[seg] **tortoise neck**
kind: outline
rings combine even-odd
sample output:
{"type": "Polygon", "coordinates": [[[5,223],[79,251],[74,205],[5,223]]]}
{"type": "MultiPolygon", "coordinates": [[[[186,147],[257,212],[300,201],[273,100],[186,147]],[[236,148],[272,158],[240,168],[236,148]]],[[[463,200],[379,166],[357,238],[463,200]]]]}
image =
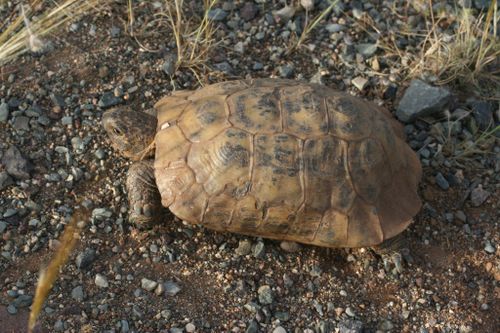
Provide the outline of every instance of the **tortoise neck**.
{"type": "Polygon", "coordinates": [[[139,156],[139,160],[143,160],[148,159],[152,157],[154,157],[155,147],[155,142],[154,140],[147,146],[146,146],[144,150],[138,154],[139,156]]]}

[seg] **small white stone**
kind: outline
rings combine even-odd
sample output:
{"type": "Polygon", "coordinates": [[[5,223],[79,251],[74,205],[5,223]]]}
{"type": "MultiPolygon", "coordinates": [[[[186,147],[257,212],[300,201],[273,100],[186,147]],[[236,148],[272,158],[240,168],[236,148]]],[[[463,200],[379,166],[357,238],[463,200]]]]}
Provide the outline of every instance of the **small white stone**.
{"type": "Polygon", "coordinates": [[[273,331],[273,333],[287,333],[287,332],[283,327],[280,326],[276,327],[273,331]]]}
{"type": "Polygon", "coordinates": [[[487,253],[492,254],[494,254],[496,250],[495,249],[489,241],[487,241],[485,246],[484,249],[487,253]]]}
{"type": "Polygon", "coordinates": [[[152,291],[156,288],[158,284],[156,281],[150,280],[146,278],[142,278],[141,281],[141,287],[146,290],[148,291],[152,291]]]}
{"type": "Polygon", "coordinates": [[[359,76],[351,80],[351,83],[360,91],[362,91],[366,86],[368,82],[368,81],[366,78],[359,76]]]}
{"type": "Polygon", "coordinates": [[[106,277],[100,274],[96,274],[95,279],[95,284],[99,287],[103,288],[107,288],[109,285],[109,284],[106,277]]]}
{"type": "Polygon", "coordinates": [[[354,317],[355,315],[354,311],[349,307],[347,307],[345,311],[346,314],[351,317],[354,317]]]}
{"type": "Polygon", "coordinates": [[[185,328],[186,332],[190,333],[195,332],[196,328],[197,327],[193,324],[191,323],[187,323],[189,324],[186,324],[185,328]]]}

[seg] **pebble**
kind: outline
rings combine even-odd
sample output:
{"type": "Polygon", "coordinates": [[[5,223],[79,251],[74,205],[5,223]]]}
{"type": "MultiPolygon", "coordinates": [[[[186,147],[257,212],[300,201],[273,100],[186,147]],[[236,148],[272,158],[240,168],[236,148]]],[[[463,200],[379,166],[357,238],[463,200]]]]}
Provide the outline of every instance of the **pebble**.
{"type": "Polygon", "coordinates": [[[256,258],[261,258],[264,256],[265,252],[265,247],[264,242],[262,242],[258,241],[253,250],[253,256],[256,258]]]}
{"type": "Polygon", "coordinates": [[[289,320],[290,318],[290,314],[287,312],[275,312],[274,315],[275,318],[280,320],[281,322],[285,322],[289,320]]]}
{"type": "Polygon", "coordinates": [[[120,320],[121,331],[122,333],[126,333],[129,332],[130,328],[129,329],[129,324],[127,320],[121,319],[123,320],[120,320]]]}
{"type": "Polygon", "coordinates": [[[167,320],[171,319],[172,313],[170,310],[166,309],[160,312],[161,317],[167,320]]]}
{"type": "Polygon", "coordinates": [[[472,110],[472,114],[479,128],[484,131],[492,125],[493,121],[493,114],[494,108],[491,102],[485,101],[475,101],[471,103],[472,110]]]}
{"type": "Polygon", "coordinates": [[[169,59],[165,60],[161,67],[164,73],[170,76],[172,76],[175,72],[175,63],[174,59],[171,58],[173,57],[169,57],[169,59]]]}
{"type": "Polygon", "coordinates": [[[295,9],[291,6],[286,5],[286,6],[278,10],[272,12],[273,14],[277,19],[277,21],[282,21],[286,22],[290,20],[295,14],[295,9]]]}
{"type": "Polygon", "coordinates": [[[29,307],[32,303],[33,297],[30,295],[20,295],[11,303],[17,308],[24,308],[29,307]]]}
{"type": "Polygon", "coordinates": [[[273,333],[287,333],[286,329],[281,326],[277,326],[273,331],[273,333]]]}
{"type": "Polygon", "coordinates": [[[82,138],[78,137],[73,137],[71,140],[71,144],[74,151],[78,153],[83,153],[85,150],[85,143],[82,138]]]}
{"type": "Polygon", "coordinates": [[[64,331],[64,322],[60,319],[56,321],[54,325],[54,330],[58,332],[60,332],[64,331]]]}
{"type": "Polygon", "coordinates": [[[234,47],[234,50],[239,53],[242,54],[246,51],[245,50],[243,42],[239,41],[241,42],[236,43],[234,47]]]}
{"type": "Polygon", "coordinates": [[[4,154],[1,161],[4,166],[7,173],[13,177],[21,180],[30,178],[30,173],[33,167],[32,166],[28,159],[26,159],[17,147],[13,145],[11,145],[4,154]]]}
{"type": "Polygon", "coordinates": [[[289,64],[285,65],[283,65],[279,67],[279,73],[282,78],[290,78],[292,77],[294,73],[294,69],[293,65],[289,64]]]}
{"type": "Polygon", "coordinates": [[[69,116],[65,116],[61,118],[61,122],[63,124],[61,125],[68,126],[73,124],[73,117],[69,116]]]}
{"type": "Polygon", "coordinates": [[[265,67],[264,66],[263,64],[259,62],[255,62],[252,68],[255,71],[261,70],[265,67]]]}
{"type": "Polygon", "coordinates": [[[258,323],[254,320],[251,320],[248,324],[247,329],[246,327],[245,333],[258,333],[259,331],[259,327],[258,323]]]}
{"type": "Polygon", "coordinates": [[[496,251],[496,250],[493,246],[489,241],[487,241],[484,248],[485,251],[490,254],[494,254],[496,251]]]}
{"type": "Polygon", "coordinates": [[[363,91],[363,90],[366,86],[368,84],[368,80],[366,78],[359,76],[351,80],[351,82],[359,91],[363,91]]]}
{"type": "Polygon", "coordinates": [[[22,116],[16,116],[14,122],[12,126],[17,131],[29,131],[30,129],[29,123],[30,119],[28,117],[22,116]]]}
{"type": "Polygon", "coordinates": [[[84,295],[83,288],[82,286],[78,286],[74,288],[73,289],[71,293],[72,298],[76,300],[77,301],[83,301],[84,299],[84,295]]]}
{"type": "Polygon", "coordinates": [[[109,284],[106,277],[100,274],[96,274],[95,279],[95,284],[99,287],[103,288],[107,288],[109,285],[109,284]]]}
{"type": "Polygon", "coordinates": [[[321,276],[322,272],[322,269],[318,266],[320,265],[313,265],[310,270],[309,273],[312,277],[317,277],[321,276]]]}
{"type": "Polygon", "coordinates": [[[121,33],[121,29],[120,28],[116,26],[112,26],[110,30],[110,34],[112,38],[116,38],[120,37],[121,33]]]}
{"type": "Polygon", "coordinates": [[[66,103],[64,97],[56,93],[51,93],[49,96],[54,106],[57,106],[63,109],[66,107],[66,103]]]}
{"type": "Polygon", "coordinates": [[[373,56],[377,50],[378,47],[377,44],[363,43],[356,45],[355,47],[358,53],[359,53],[365,57],[368,57],[366,58],[373,56]]]}
{"type": "Polygon", "coordinates": [[[258,8],[255,4],[255,3],[248,1],[250,2],[245,2],[243,6],[240,10],[240,16],[243,20],[248,21],[252,20],[256,15],[258,12],[258,8]]]}
{"type": "Polygon", "coordinates": [[[250,241],[248,240],[242,240],[241,242],[240,240],[238,247],[235,251],[238,255],[242,256],[247,255],[251,252],[252,248],[252,245],[250,241]]]}
{"type": "Polygon", "coordinates": [[[9,314],[14,315],[17,313],[17,309],[14,305],[10,304],[7,306],[7,310],[9,314]]]}
{"type": "Polygon", "coordinates": [[[189,323],[187,324],[186,324],[185,328],[186,332],[190,333],[195,332],[196,328],[196,327],[193,323],[189,323]]]}
{"type": "Polygon", "coordinates": [[[457,210],[459,211],[456,211],[454,215],[458,219],[462,222],[467,222],[467,218],[465,214],[462,210],[457,210]]]}
{"type": "Polygon", "coordinates": [[[0,104],[0,123],[6,123],[9,117],[9,108],[7,103],[4,102],[0,104]]]}
{"type": "Polygon", "coordinates": [[[472,190],[470,196],[471,202],[474,207],[478,207],[484,203],[487,200],[491,193],[488,191],[484,190],[481,184],[480,183],[477,187],[472,190]]]}
{"type": "Polygon", "coordinates": [[[7,227],[7,223],[3,221],[0,221],[0,237],[6,229],[7,227]]]}
{"type": "Polygon", "coordinates": [[[172,281],[168,281],[164,283],[164,285],[166,294],[170,296],[174,296],[181,291],[181,287],[176,283],[172,281]]]}
{"type": "Polygon", "coordinates": [[[13,179],[10,177],[8,173],[4,171],[0,171],[0,191],[15,183],[14,182],[13,179]]]}
{"type": "Polygon", "coordinates": [[[207,16],[210,20],[217,21],[223,21],[228,15],[229,14],[225,11],[219,8],[215,8],[208,11],[207,16]]]}
{"type": "Polygon", "coordinates": [[[104,150],[100,148],[98,148],[95,152],[94,154],[97,159],[99,160],[103,160],[106,156],[106,154],[104,150]]]}
{"type": "Polygon", "coordinates": [[[157,287],[155,288],[154,293],[159,296],[163,295],[165,292],[165,287],[163,283],[158,283],[157,287]]]}
{"type": "Polygon", "coordinates": [[[420,150],[419,153],[423,158],[427,159],[429,158],[431,154],[429,150],[426,148],[424,148],[420,150]]]}
{"type": "Polygon", "coordinates": [[[364,330],[363,324],[361,321],[350,319],[342,319],[339,323],[338,325],[339,333],[362,333],[364,330]]]}
{"type": "Polygon", "coordinates": [[[330,23],[324,28],[330,33],[336,33],[344,30],[347,28],[343,25],[339,24],[330,23]]]}
{"type": "Polygon", "coordinates": [[[109,68],[106,66],[101,66],[100,68],[99,66],[98,72],[98,76],[101,78],[106,78],[109,74],[109,68]]]}
{"type": "Polygon", "coordinates": [[[292,253],[297,252],[301,250],[301,245],[295,242],[286,241],[282,241],[280,244],[281,249],[285,250],[284,251],[292,253]]]}
{"type": "Polygon", "coordinates": [[[142,278],[141,281],[141,286],[144,290],[148,291],[152,291],[156,288],[158,284],[157,282],[146,278],[142,278]]]}
{"type": "Polygon", "coordinates": [[[450,91],[442,87],[434,87],[420,80],[412,80],[409,87],[405,92],[396,110],[396,115],[402,122],[411,122],[419,117],[431,115],[442,110],[448,103],[451,97],[450,91]]]}
{"type": "Polygon", "coordinates": [[[169,332],[172,333],[183,333],[183,329],[175,327],[172,327],[169,332]]]}
{"type": "Polygon", "coordinates": [[[383,320],[378,326],[379,330],[381,330],[385,332],[392,330],[394,327],[393,323],[389,320],[383,320]]]}
{"type": "Polygon", "coordinates": [[[445,190],[449,189],[450,186],[448,182],[444,176],[440,173],[440,172],[436,174],[435,179],[437,184],[441,189],[445,190]]]}
{"type": "Polygon", "coordinates": [[[105,109],[119,104],[123,101],[122,100],[121,98],[115,96],[114,92],[106,92],[102,94],[100,100],[99,98],[98,106],[105,109]]]}
{"type": "Polygon", "coordinates": [[[231,74],[233,72],[233,68],[232,67],[227,61],[225,61],[218,63],[214,64],[214,68],[219,71],[223,72],[227,74],[231,74]]]}
{"type": "Polygon", "coordinates": [[[345,310],[345,312],[348,316],[353,317],[355,316],[355,314],[351,307],[347,307],[345,310]]]}
{"type": "Polygon", "coordinates": [[[96,254],[95,250],[87,248],[82,252],[80,252],[77,256],[75,261],[77,268],[81,270],[89,268],[94,261],[96,256],[96,254]]]}
{"type": "Polygon", "coordinates": [[[258,298],[260,303],[264,305],[271,304],[272,304],[273,300],[273,294],[270,286],[268,285],[264,285],[258,288],[258,298]]]}

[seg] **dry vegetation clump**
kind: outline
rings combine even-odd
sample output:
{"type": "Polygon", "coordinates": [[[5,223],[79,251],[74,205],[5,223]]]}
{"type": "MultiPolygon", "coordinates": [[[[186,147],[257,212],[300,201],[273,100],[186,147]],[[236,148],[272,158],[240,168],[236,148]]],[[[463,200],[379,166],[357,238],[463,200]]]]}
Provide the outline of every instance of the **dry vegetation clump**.
{"type": "Polygon", "coordinates": [[[498,89],[500,82],[500,40],[498,36],[498,25],[500,18],[497,7],[497,0],[493,0],[487,12],[474,16],[470,9],[463,8],[455,18],[450,18],[449,13],[444,13],[436,18],[431,11],[428,23],[429,29],[421,45],[421,53],[411,66],[410,76],[418,76],[429,73],[436,76],[438,85],[450,83],[463,88],[472,85],[482,93],[490,97],[500,98],[498,94],[498,89]],[[440,25],[446,21],[446,25],[450,24],[453,30],[451,35],[440,31],[440,25]]]}
{"type": "Polygon", "coordinates": [[[45,52],[49,48],[49,44],[44,39],[44,37],[56,31],[70,21],[74,21],[83,16],[101,10],[106,1],[92,0],[67,0],[60,3],[56,2],[49,2],[38,0],[34,0],[28,5],[21,4],[11,13],[9,19],[0,24],[0,66],[2,66],[20,55],[29,51],[38,54],[45,52]]]}
{"type": "MultiPolygon", "coordinates": [[[[436,14],[429,8],[435,8],[433,1],[429,0],[426,6],[420,6],[419,10],[425,17],[425,29],[417,32],[411,28],[403,29],[384,36],[379,42],[379,47],[385,50],[387,61],[395,63],[393,67],[400,68],[400,73],[406,80],[423,77],[439,85],[448,84],[460,90],[469,92],[473,90],[483,97],[495,99],[500,99],[499,87],[500,83],[500,39],[498,35],[500,18],[498,11],[498,0],[492,0],[487,12],[477,12],[470,8],[457,8],[455,12],[441,11],[436,14]],[[417,41],[417,45],[413,50],[418,52],[408,52],[398,47],[396,41],[397,37],[405,37],[417,41]]],[[[365,17],[360,23],[362,29],[369,33],[373,31],[380,35],[374,23],[365,17]]]]}
{"type": "Polygon", "coordinates": [[[498,24],[500,19],[497,6],[497,0],[492,0],[488,12],[473,16],[471,9],[462,8],[455,18],[446,12],[436,18],[430,10],[427,22],[428,29],[421,44],[421,54],[415,54],[410,66],[409,77],[432,75],[436,78],[436,84],[452,84],[460,88],[474,86],[479,92],[487,97],[499,99],[498,90],[500,83],[500,40],[498,36],[498,24]],[[450,34],[442,30],[441,26],[450,26],[452,33],[450,34]]]}
{"type": "Polygon", "coordinates": [[[334,9],[338,2],[338,0],[330,0],[330,5],[327,7],[315,17],[311,21],[309,18],[309,13],[306,8],[305,22],[304,27],[301,34],[297,39],[294,45],[288,50],[288,54],[289,54],[302,45],[307,39],[309,35],[324,18],[326,18],[329,13],[334,9]]]}
{"type": "Polygon", "coordinates": [[[459,139],[454,135],[452,135],[452,131],[456,128],[463,119],[470,116],[470,112],[457,119],[451,119],[449,113],[447,113],[448,120],[444,128],[437,126],[433,128],[437,135],[441,146],[440,150],[448,157],[455,161],[458,165],[462,165],[473,162],[476,157],[491,153],[493,147],[498,139],[496,134],[500,133],[500,125],[496,125],[492,123],[485,130],[481,131],[477,129],[467,137],[459,139]]]}
{"type": "MultiPolygon", "coordinates": [[[[188,8],[184,0],[165,0],[162,5],[159,11],[154,14],[154,19],[147,24],[150,27],[157,29],[166,27],[167,35],[164,36],[165,40],[174,40],[176,48],[175,71],[182,69],[186,69],[192,72],[200,83],[204,84],[201,75],[209,69],[208,64],[209,57],[214,48],[221,42],[215,39],[216,28],[213,22],[209,19],[208,14],[217,2],[217,0],[203,0],[202,5],[202,11],[197,13],[193,8],[188,8]]],[[[133,2],[128,0],[128,24],[130,33],[144,50],[154,52],[154,51],[143,45],[140,40],[145,31],[144,29],[138,30],[134,29],[135,18],[133,2]]]]}

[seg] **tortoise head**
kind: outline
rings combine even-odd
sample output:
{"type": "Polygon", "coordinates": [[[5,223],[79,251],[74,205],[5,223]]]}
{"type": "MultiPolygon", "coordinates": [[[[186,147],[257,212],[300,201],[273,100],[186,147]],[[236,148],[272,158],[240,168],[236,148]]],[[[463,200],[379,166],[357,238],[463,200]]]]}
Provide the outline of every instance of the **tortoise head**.
{"type": "Polygon", "coordinates": [[[124,156],[133,160],[139,160],[152,155],[154,151],[154,138],[156,131],[157,121],[156,117],[150,115],[142,112],[133,111],[129,109],[116,108],[108,111],[103,114],[102,120],[102,124],[111,142],[112,146],[124,156]]]}

